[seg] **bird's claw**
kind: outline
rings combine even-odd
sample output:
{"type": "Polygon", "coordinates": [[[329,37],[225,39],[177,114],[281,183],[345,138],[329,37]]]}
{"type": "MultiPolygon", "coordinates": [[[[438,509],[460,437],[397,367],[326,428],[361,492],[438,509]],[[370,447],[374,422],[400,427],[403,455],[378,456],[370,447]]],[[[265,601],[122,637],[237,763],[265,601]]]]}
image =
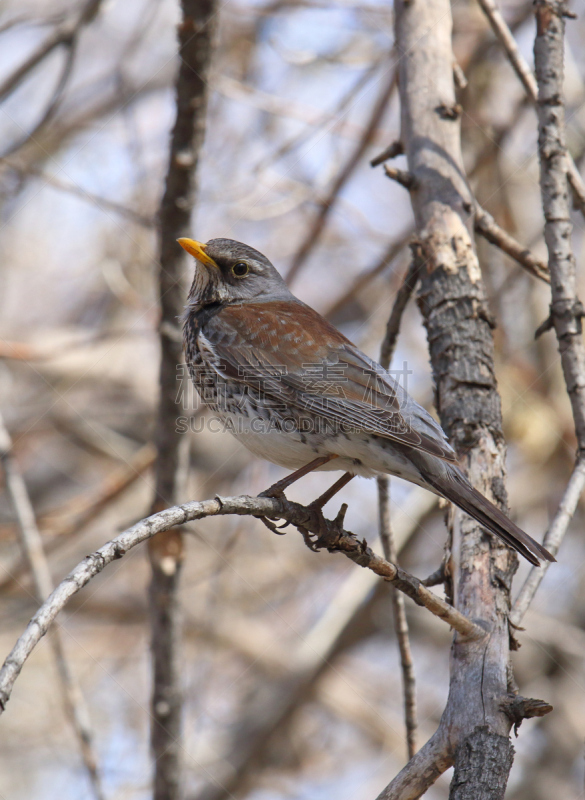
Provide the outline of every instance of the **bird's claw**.
{"type": "Polygon", "coordinates": [[[277,535],[281,536],[286,534],[286,531],[281,530],[286,527],[289,523],[285,521],[282,525],[278,526],[272,521],[268,518],[264,516],[260,516],[256,518],[258,518],[269,530],[277,535]]]}

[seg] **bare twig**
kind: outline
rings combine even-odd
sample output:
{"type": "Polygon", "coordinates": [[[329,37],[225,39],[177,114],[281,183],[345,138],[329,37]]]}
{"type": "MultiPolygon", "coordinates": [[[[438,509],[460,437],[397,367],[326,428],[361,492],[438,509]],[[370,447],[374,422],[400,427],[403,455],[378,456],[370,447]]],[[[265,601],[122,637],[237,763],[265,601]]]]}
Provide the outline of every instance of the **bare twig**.
{"type": "Polygon", "coordinates": [[[335,301],[324,313],[325,316],[331,318],[341,310],[355,295],[359,291],[367,286],[378,276],[384,272],[400,254],[406,246],[412,234],[412,229],[409,229],[406,233],[390,243],[382,255],[375,264],[357,275],[349,287],[340,298],[335,301]]]}
{"type": "MultiPolygon", "coordinates": [[[[528,96],[532,102],[536,103],[538,98],[538,89],[537,82],[528,64],[520,52],[513,35],[494,0],[478,0],[496,36],[502,45],[511,64],[523,85],[528,96]]],[[[582,213],[585,214],[585,185],[574,161],[571,156],[567,153],[567,169],[568,179],[572,189],[574,198],[582,213]]]]}
{"type": "Polygon", "coordinates": [[[436,732],[414,756],[402,770],[380,794],[376,800],[418,800],[427,790],[453,763],[453,756],[444,729],[440,727],[436,732]]]}
{"type": "MultiPolygon", "coordinates": [[[[416,709],[416,688],[413,659],[410,645],[409,632],[403,595],[393,590],[392,599],[394,622],[401,660],[404,700],[404,707],[408,757],[412,758],[416,751],[417,714],[416,709]]],[[[404,281],[397,294],[388,322],[385,336],[381,346],[380,363],[385,370],[389,368],[396,345],[402,317],[407,304],[415,288],[421,268],[420,248],[415,244],[413,248],[413,258],[404,281]]],[[[390,519],[390,481],[385,475],[377,478],[379,514],[379,532],[386,560],[396,563],[397,553],[390,519]]]]}
{"type": "Polygon", "coordinates": [[[361,161],[365,152],[373,140],[390,99],[396,87],[396,71],[392,70],[389,77],[373,107],[371,115],[360,139],[344,165],[338,174],[331,188],[319,206],[318,210],[302,242],[293,258],[286,277],[288,283],[292,282],[299,272],[319,240],[331,211],[341,191],[361,161]]]}
{"type": "MultiPolygon", "coordinates": [[[[585,488],[585,459],[581,458],[576,464],[559,507],[544,539],[543,544],[552,554],[556,555],[577,507],[580,498],[585,488]]],[[[547,570],[550,562],[546,562],[538,567],[532,567],[528,576],[514,604],[510,617],[512,625],[519,626],[534,597],[547,570]]]]}
{"type": "Polygon", "coordinates": [[[71,183],[67,183],[32,166],[24,168],[13,162],[7,160],[3,163],[23,177],[33,175],[52,187],[75,196],[92,204],[105,211],[112,211],[146,228],[152,228],[155,224],[154,218],[140,213],[118,203],[97,195],[71,183]]]}
{"type": "Polygon", "coordinates": [[[468,81],[463,69],[457,61],[453,61],[453,76],[455,85],[458,89],[463,90],[468,87],[468,81]]]}
{"type": "Polygon", "coordinates": [[[417,188],[416,179],[410,172],[386,165],[384,165],[384,172],[387,177],[403,186],[407,190],[411,191],[417,188]]]}
{"type": "MultiPolygon", "coordinates": [[[[53,584],[41,537],[30,498],[23,478],[15,463],[12,452],[12,441],[0,413],[0,458],[5,474],[6,484],[18,522],[21,544],[34,580],[37,600],[41,603],[53,592],[53,584]]],[[[94,738],[87,708],[80,688],[67,660],[60,626],[56,625],[51,632],[50,643],[56,663],[66,711],[75,731],[84,765],[95,796],[99,800],[103,798],[101,782],[98,772],[94,744],[94,738]]]]}
{"type": "Polygon", "coordinates": [[[490,214],[481,207],[476,206],[475,211],[474,224],[476,232],[480,234],[488,241],[498,247],[517,262],[527,271],[535,277],[550,284],[550,277],[546,263],[534,255],[529,249],[524,247],[498,225],[490,214]]]}
{"type": "Polygon", "coordinates": [[[384,150],[370,161],[370,166],[374,167],[378,166],[387,160],[390,160],[404,153],[404,149],[402,143],[399,141],[394,141],[384,150]]]}
{"type": "Polygon", "coordinates": [[[53,117],[61,102],[64,92],[72,73],[79,38],[84,26],[88,25],[96,16],[103,0],[88,0],[85,5],[77,21],[72,25],[65,25],[59,29],[10,77],[0,89],[0,98],[13,91],[29,72],[46,58],[56,47],[63,45],[66,49],[66,54],[58,81],[48,105],[32,129],[23,137],[12,144],[2,153],[2,158],[9,156],[22,148],[28,143],[35,140],[39,133],[53,117]],[[4,88],[6,92],[2,94],[4,88]]]}
{"type": "MultiPolygon", "coordinates": [[[[64,544],[74,533],[78,533],[114,500],[131,485],[154,463],[155,455],[154,447],[150,444],[143,446],[129,459],[128,463],[113,470],[97,488],[80,497],[78,496],[58,509],[40,517],[41,534],[53,537],[45,546],[45,551],[51,553],[64,544]]],[[[8,566],[4,567],[5,575],[0,578],[0,591],[5,591],[17,583],[28,566],[26,558],[20,558],[8,566]]]]}
{"type": "Polygon", "coordinates": [[[99,10],[102,0],[88,0],[85,5],[78,19],[74,22],[68,22],[59,27],[20,65],[0,86],[0,100],[3,100],[19,86],[26,76],[56,49],[62,45],[64,45],[71,49],[82,28],[94,19],[99,10]]]}
{"type": "Polygon", "coordinates": [[[172,529],[191,521],[213,516],[237,515],[276,518],[288,522],[313,537],[313,549],[324,548],[332,552],[340,552],[360,566],[368,569],[388,581],[457,631],[459,642],[485,640],[488,631],[470,620],[422,585],[418,579],[374,553],[366,543],[341,527],[338,521],[327,520],[319,510],[279,498],[243,497],[217,497],[210,500],[186,503],[154,514],[126,530],[80,562],[58,586],[36,613],[8,656],[0,672],[0,712],[5,709],[14,684],[25,662],[55,618],[71,598],[110,563],[121,558],[132,548],[158,534],[172,529]]]}
{"type": "Polygon", "coordinates": [[[403,313],[416,286],[422,266],[421,261],[422,256],[419,244],[415,242],[412,246],[413,257],[401,286],[397,293],[395,300],[387,325],[384,339],[381,346],[380,357],[380,363],[385,369],[389,368],[395,349],[403,313]]]}
{"type": "MultiPolygon", "coordinates": [[[[395,630],[399,648],[401,663],[404,698],[404,708],[408,758],[412,759],[416,752],[417,714],[416,701],[416,686],[413,659],[410,644],[408,622],[406,616],[404,595],[392,589],[392,600],[395,630]]],[[[378,490],[379,514],[379,530],[385,558],[395,564],[397,560],[397,553],[392,530],[390,515],[390,504],[389,479],[383,475],[377,478],[378,490]]]]}
{"type": "MultiPolygon", "coordinates": [[[[182,19],[178,29],[180,64],[176,82],[176,119],[172,134],[166,185],[160,208],[160,265],[158,283],[161,312],[159,331],[161,350],[159,381],[160,390],[155,439],[157,454],[155,466],[155,493],[151,511],[156,512],[179,501],[183,480],[187,441],[176,428],[176,367],[182,360],[181,341],[173,334],[184,305],[185,285],[184,255],[175,240],[188,235],[195,195],[197,167],[204,138],[208,89],[207,76],[209,69],[216,18],[216,0],[181,0],[182,19]]],[[[178,800],[181,793],[182,711],[183,701],[180,680],[180,659],[181,629],[178,594],[183,548],[181,533],[174,527],[149,542],[148,549],[152,571],[150,592],[151,645],[153,664],[151,743],[154,762],[154,800],[178,800]]]]}

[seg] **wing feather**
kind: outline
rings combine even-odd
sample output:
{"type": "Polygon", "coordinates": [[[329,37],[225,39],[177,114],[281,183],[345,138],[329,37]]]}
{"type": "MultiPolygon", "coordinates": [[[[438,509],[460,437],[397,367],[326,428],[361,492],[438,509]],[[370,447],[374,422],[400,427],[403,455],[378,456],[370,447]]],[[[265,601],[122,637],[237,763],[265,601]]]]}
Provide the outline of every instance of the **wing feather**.
{"type": "Polygon", "coordinates": [[[351,430],[371,433],[391,439],[449,461],[455,461],[456,457],[441,428],[380,365],[370,359],[317,313],[302,303],[295,304],[272,302],[227,306],[204,326],[204,335],[213,347],[218,359],[217,371],[225,378],[236,381],[262,392],[267,399],[333,420],[351,430]]]}

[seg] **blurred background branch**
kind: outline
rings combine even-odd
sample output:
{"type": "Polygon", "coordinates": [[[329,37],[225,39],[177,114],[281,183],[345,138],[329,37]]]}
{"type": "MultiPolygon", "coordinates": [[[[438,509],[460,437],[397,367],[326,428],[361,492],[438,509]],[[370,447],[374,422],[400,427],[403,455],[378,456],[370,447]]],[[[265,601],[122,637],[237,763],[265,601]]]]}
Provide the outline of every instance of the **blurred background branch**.
{"type": "MultiPolygon", "coordinates": [[[[177,429],[177,371],[182,363],[182,339],[179,325],[188,287],[185,271],[185,259],[177,245],[177,238],[190,234],[190,224],[196,193],[196,178],[205,131],[208,90],[207,78],[214,40],[217,10],[215,0],[182,0],[178,37],[179,68],[176,83],[176,118],[171,138],[168,172],[159,214],[160,256],[158,275],[158,287],[161,312],[159,326],[160,348],[160,395],[155,430],[156,460],[154,466],[155,488],[151,514],[178,503],[184,498],[188,465],[188,439],[177,429]]],[[[182,620],[179,597],[179,583],[184,552],[181,531],[173,527],[147,542],[152,572],[150,587],[152,669],[153,673],[151,739],[154,768],[154,800],[178,800],[182,796],[183,698],[181,661],[182,647],[182,620]]]]}

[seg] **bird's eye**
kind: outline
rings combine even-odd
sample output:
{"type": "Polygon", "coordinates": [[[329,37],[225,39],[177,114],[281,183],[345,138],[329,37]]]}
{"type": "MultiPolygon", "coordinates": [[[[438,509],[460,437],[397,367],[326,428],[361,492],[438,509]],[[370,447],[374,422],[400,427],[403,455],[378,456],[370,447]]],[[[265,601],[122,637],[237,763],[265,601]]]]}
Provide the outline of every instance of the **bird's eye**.
{"type": "Polygon", "coordinates": [[[232,272],[235,276],[239,278],[243,277],[247,275],[249,271],[249,267],[247,263],[241,261],[235,263],[232,268],[232,272]]]}

